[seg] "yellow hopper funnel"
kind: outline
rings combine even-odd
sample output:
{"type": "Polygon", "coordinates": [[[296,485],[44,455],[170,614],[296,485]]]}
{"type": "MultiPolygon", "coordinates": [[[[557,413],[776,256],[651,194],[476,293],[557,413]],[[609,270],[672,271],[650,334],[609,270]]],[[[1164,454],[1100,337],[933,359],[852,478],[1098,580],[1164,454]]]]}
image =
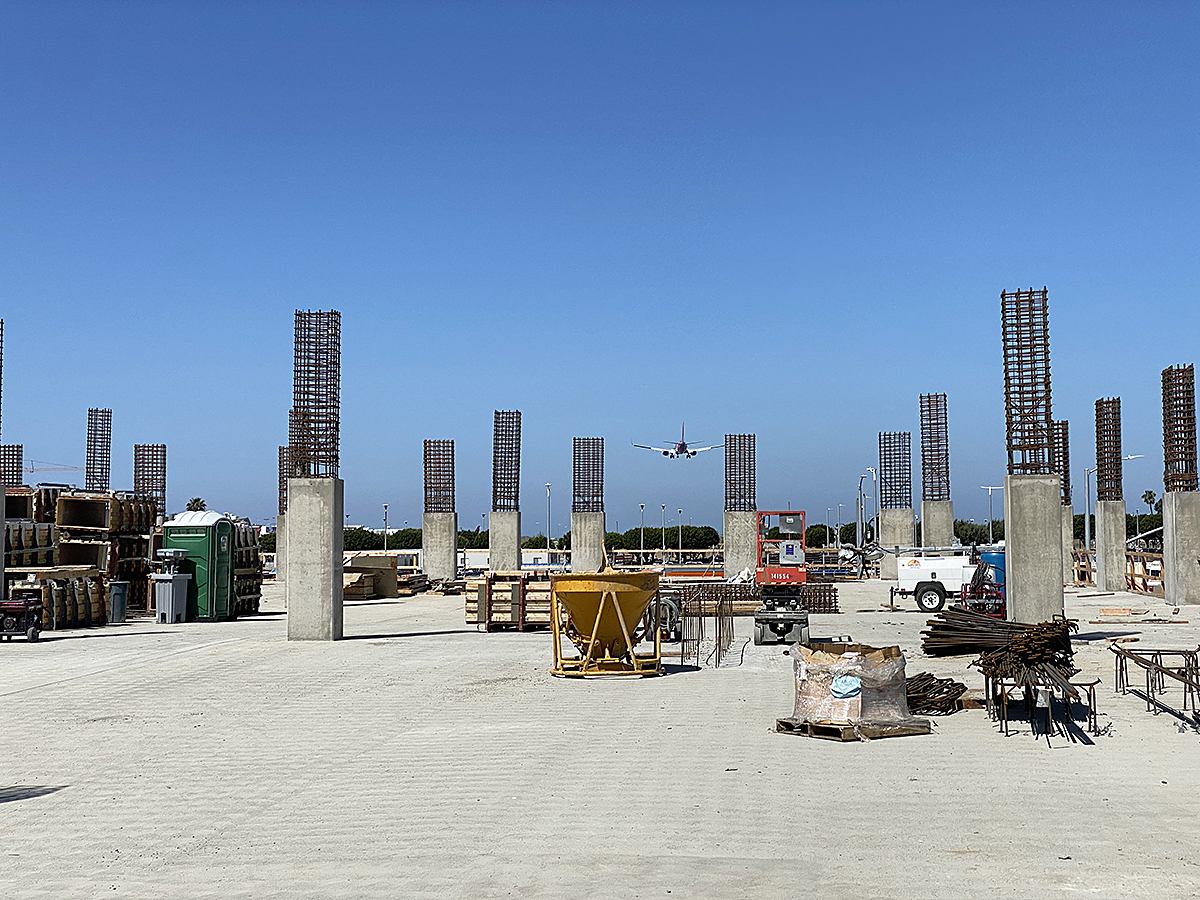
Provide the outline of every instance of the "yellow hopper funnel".
{"type": "MultiPolygon", "coordinates": [[[[653,572],[623,572],[607,569],[600,572],[559,575],[552,579],[552,619],[555,641],[554,675],[622,674],[660,674],[662,670],[659,631],[654,627],[654,654],[640,657],[633,651],[639,642],[650,635],[639,632],[642,618],[652,601],[657,603],[659,575],[653,572]],[[565,635],[581,653],[575,657],[563,657],[561,638],[565,635]]],[[[650,621],[658,621],[657,608],[650,621]]]]}

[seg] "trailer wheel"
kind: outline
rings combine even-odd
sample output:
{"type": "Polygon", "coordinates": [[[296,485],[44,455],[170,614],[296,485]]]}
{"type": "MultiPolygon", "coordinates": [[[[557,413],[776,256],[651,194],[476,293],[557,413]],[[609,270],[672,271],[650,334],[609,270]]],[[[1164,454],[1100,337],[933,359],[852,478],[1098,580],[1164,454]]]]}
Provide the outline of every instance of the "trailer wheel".
{"type": "Polygon", "coordinates": [[[27,629],[26,635],[29,642],[36,642],[39,638],[39,630],[35,627],[31,627],[27,629]]]}
{"type": "Polygon", "coordinates": [[[935,613],[941,610],[945,604],[945,593],[939,586],[933,585],[921,587],[916,593],[916,603],[921,610],[928,613],[935,613]]]}

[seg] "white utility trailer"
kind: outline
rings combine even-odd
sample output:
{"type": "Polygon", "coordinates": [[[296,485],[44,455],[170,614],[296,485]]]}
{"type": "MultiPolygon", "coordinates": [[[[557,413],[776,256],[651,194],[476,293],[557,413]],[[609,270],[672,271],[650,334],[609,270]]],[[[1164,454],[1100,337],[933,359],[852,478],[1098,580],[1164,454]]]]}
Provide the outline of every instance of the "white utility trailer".
{"type": "Polygon", "coordinates": [[[892,589],[892,596],[915,597],[919,609],[930,613],[940,611],[948,598],[959,599],[963,584],[971,581],[977,567],[968,554],[964,553],[959,555],[926,556],[916,555],[901,555],[897,557],[898,585],[892,589]]]}

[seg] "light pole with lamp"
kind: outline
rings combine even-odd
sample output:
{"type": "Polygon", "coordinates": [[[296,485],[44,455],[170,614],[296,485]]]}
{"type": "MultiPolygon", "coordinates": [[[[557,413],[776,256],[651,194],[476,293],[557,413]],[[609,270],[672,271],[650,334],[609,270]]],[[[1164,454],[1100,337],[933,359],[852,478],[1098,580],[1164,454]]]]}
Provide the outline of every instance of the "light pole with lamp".
{"type": "MultiPolygon", "coordinates": [[[[1098,471],[1098,466],[1091,468],[1085,468],[1085,510],[1084,515],[1085,537],[1085,552],[1090,553],[1091,549],[1091,520],[1092,516],[1091,509],[1090,482],[1091,474],[1098,471]]],[[[1144,454],[1135,454],[1123,456],[1121,460],[1126,461],[1138,458],[1143,458],[1144,454]]]]}
{"type": "Polygon", "coordinates": [[[871,473],[873,481],[873,506],[874,514],[872,532],[873,542],[878,543],[879,537],[879,494],[877,470],[873,467],[867,467],[867,471],[871,473]]]}
{"type": "Polygon", "coordinates": [[[664,567],[666,563],[665,550],[665,504],[662,504],[662,518],[660,530],[661,548],[661,560],[664,567]]]}
{"type": "Polygon", "coordinates": [[[645,504],[640,502],[640,553],[639,562],[643,565],[645,564],[644,551],[644,512],[645,504]]]}
{"type": "Polygon", "coordinates": [[[551,539],[550,535],[551,529],[551,483],[545,483],[545,487],[547,491],[547,527],[546,531],[547,551],[547,565],[549,566],[551,562],[550,558],[551,550],[551,539]]]}
{"type": "Polygon", "coordinates": [[[989,544],[994,543],[992,524],[993,519],[992,498],[993,491],[1002,491],[1004,487],[984,486],[980,488],[988,491],[989,503],[989,544]]]}
{"type": "Polygon", "coordinates": [[[837,545],[840,549],[842,524],[841,519],[841,512],[843,504],[839,503],[837,506],[837,521],[836,525],[837,545]]]}
{"type": "Polygon", "coordinates": [[[384,552],[386,553],[387,549],[388,529],[388,504],[383,502],[383,517],[384,539],[384,552]]]}
{"type": "Polygon", "coordinates": [[[831,545],[832,534],[830,528],[830,513],[832,512],[832,508],[827,508],[825,525],[826,523],[825,546],[827,547],[831,545]]]}
{"type": "Polygon", "coordinates": [[[682,509],[678,509],[678,514],[679,518],[678,525],[678,544],[679,556],[678,560],[679,564],[682,564],[682,509]]]}

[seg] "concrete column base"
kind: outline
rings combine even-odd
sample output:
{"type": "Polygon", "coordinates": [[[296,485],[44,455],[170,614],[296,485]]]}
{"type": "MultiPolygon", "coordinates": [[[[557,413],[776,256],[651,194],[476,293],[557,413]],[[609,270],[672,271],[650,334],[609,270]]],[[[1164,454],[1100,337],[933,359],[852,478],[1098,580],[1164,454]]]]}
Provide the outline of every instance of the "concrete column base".
{"type": "Polygon", "coordinates": [[[1063,614],[1064,606],[1062,548],[1062,526],[1063,520],[1060,479],[1058,475],[1010,475],[1004,477],[1004,501],[1007,615],[1010,620],[1028,623],[1039,623],[1063,614]]]}
{"type": "Polygon", "coordinates": [[[902,509],[879,509],[880,547],[886,552],[880,562],[880,577],[884,580],[898,580],[898,567],[895,552],[896,548],[911,549],[915,542],[913,508],[902,509]]]}
{"type": "Polygon", "coordinates": [[[1075,579],[1073,562],[1074,540],[1074,517],[1073,506],[1063,504],[1061,512],[1062,516],[1061,531],[1063,562],[1063,584],[1073,584],[1075,579]]]}
{"type": "Polygon", "coordinates": [[[1168,492],[1163,497],[1164,553],[1164,580],[1165,600],[1168,605],[1189,605],[1200,604],[1200,492],[1168,492]]]}
{"type": "Polygon", "coordinates": [[[1098,591],[1128,591],[1126,551],[1126,507],[1124,501],[1098,501],[1095,506],[1096,546],[1096,587],[1098,591]]]}
{"type": "Polygon", "coordinates": [[[758,566],[757,551],[757,512],[753,510],[724,510],[723,522],[724,576],[728,579],[748,568],[752,575],[758,566]]]}
{"type": "Polygon", "coordinates": [[[343,579],[344,483],[341,479],[321,478],[290,478],[288,482],[288,511],[285,522],[286,557],[287,567],[286,577],[287,640],[337,640],[343,636],[343,579]]]}
{"type": "Polygon", "coordinates": [[[491,511],[489,518],[489,570],[496,572],[505,572],[518,571],[521,566],[521,520],[520,511],[491,511]]]}
{"type": "Polygon", "coordinates": [[[276,521],[276,582],[285,582],[286,576],[286,514],[279,514],[276,521]]]}
{"type": "Polygon", "coordinates": [[[571,512],[571,572],[597,572],[603,564],[604,544],[606,521],[604,512],[571,512]]]}
{"type": "Polygon", "coordinates": [[[936,547],[947,548],[952,546],[954,535],[954,524],[953,501],[921,501],[921,543],[923,548],[936,547]]]}
{"type": "Polygon", "coordinates": [[[458,533],[457,513],[453,512],[439,512],[437,513],[424,513],[422,519],[422,567],[425,575],[431,580],[453,580],[457,577],[458,533]]]}

